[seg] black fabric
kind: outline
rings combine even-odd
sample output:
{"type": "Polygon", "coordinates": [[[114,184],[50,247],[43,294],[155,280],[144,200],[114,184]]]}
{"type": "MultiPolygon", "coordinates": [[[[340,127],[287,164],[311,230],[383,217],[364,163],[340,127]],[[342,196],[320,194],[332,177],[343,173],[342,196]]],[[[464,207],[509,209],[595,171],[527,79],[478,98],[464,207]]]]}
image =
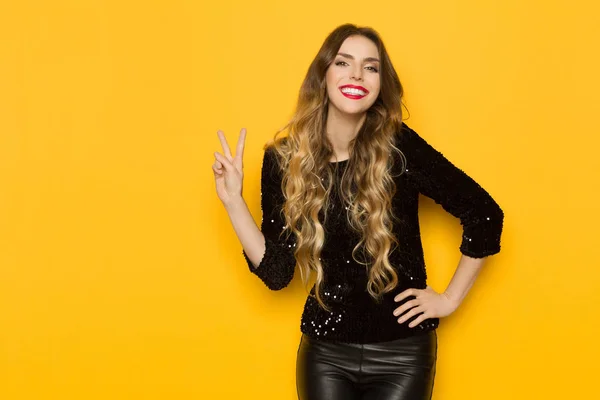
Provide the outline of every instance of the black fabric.
{"type": "Polygon", "coordinates": [[[436,369],[437,351],[437,332],[433,330],[421,334],[393,341],[367,344],[340,343],[320,340],[302,335],[297,355],[296,376],[298,400],[431,400],[436,369]]]}
{"type": "MultiPolygon", "coordinates": [[[[321,292],[331,311],[327,312],[317,303],[313,288],[305,303],[300,328],[304,334],[318,339],[350,343],[373,343],[393,340],[436,329],[439,323],[439,318],[428,319],[413,328],[407,327],[417,316],[399,325],[392,311],[403,303],[393,302],[394,296],[408,288],[425,289],[427,278],[418,218],[418,205],[419,193],[429,197],[459,219],[464,229],[459,251],[471,257],[482,258],[499,252],[504,213],[487,191],[430,145],[407,125],[403,124],[402,130],[398,132],[396,144],[406,158],[405,171],[392,170],[397,189],[392,202],[393,212],[401,221],[392,227],[400,247],[391,252],[388,259],[398,274],[399,284],[394,291],[383,296],[383,301],[378,305],[365,290],[368,279],[364,266],[355,262],[352,257],[352,250],[358,241],[356,234],[347,224],[345,207],[334,195],[324,228],[325,242],[321,257],[324,270],[324,284],[321,292]]],[[[286,222],[280,213],[284,198],[281,188],[282,177],[274,151],[270,147],[264,154],[261,179],[261,201],[262,215],[261,230],[266,240],[266,251],[259,265],[255,268],[242,248],[242,253],[251,272],[257,276],[272,290],[279,290],[287,286],[293,277],[296,264],[294,254],[296,239],[293,234],[286,238],[287,231],[282,232],[286,222]]],[[[349,160],[337,162],[337,171],[342,171],[349,160]]],[[[394,168],[401,168],[402,162],[394,162],[394,168]]]]}

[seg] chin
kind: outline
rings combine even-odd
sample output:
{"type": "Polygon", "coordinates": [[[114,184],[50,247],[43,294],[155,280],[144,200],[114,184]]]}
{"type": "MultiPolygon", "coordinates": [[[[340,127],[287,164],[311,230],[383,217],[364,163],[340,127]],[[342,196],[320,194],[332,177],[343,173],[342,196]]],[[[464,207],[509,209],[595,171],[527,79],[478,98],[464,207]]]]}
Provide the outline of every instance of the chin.
{"type": "Polygon", "coordinates": [[[367,108],[363,107],[335,107],[342,113],[348,115],[360,115],[365,113],[368,109],[368,106],[367,108]]]}
{"type": "Polygon", "coordinates": [[[357,104],[353,105],[350,105],[344,102],[336,104],[336,101],[331,104],[341,113],[349,115],[355,115],[361,114],[367,111],[368,107],[365,108],[365,104],[361,105],[357,104]]]}
{"type": "Polygon", "coordinates": [[[351,110],[341,110],[341,112],[347,115],[354,116],[359,116],[363,114],[368,110],[366,109],[361,109],[359,110],[353,109],[351,110]]]}

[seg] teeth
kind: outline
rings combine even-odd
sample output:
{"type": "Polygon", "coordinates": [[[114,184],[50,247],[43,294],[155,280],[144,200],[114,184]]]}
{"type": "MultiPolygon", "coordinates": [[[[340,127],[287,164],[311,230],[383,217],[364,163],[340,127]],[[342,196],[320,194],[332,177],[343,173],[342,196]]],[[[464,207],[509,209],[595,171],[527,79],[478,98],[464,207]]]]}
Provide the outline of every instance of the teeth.
{"type": "Polygon", "coordinates": [[[343,92],[343,93],[355,95],[365,96],[367,94],[363,91],[358,89],[352,88],[344,88],[340,90],[343,92]]]}

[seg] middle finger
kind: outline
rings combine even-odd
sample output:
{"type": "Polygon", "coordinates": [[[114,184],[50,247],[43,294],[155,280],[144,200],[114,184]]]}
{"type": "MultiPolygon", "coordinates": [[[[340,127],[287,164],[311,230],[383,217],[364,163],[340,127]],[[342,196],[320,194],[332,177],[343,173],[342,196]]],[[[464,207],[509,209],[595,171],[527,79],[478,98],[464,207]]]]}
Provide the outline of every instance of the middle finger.
{"type": "Polygon", "coordinates": [[[418,300],[416,298],[405,303],[396,309],[393,313],[396,317],[402,314],[409,309],[417,306],[420,304],[418,300]]]}
{"type": "Polygon", "coordinates": [[[412,309],[404,315],[398,319],[398,323],[403,323],[415,315],[423,313],[425,311],[423,307],[419,306],[412,309]]]}

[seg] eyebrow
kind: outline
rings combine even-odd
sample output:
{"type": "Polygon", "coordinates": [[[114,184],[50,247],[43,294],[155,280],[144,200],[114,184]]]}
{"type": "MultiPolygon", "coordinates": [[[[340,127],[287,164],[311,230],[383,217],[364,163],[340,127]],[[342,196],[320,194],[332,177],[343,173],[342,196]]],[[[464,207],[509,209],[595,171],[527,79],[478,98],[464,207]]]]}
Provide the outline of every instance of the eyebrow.
{"type": "MultiPolygon", "coordinates": [[[[380,60],[378,58],[374,57],[366,57],[364,60],[364,61],[369,62],[380,62],[380,60]]],[[[345,53],[341,53],[336,54],[353,60],[355,59],[352,55],[345,53]]]]}

